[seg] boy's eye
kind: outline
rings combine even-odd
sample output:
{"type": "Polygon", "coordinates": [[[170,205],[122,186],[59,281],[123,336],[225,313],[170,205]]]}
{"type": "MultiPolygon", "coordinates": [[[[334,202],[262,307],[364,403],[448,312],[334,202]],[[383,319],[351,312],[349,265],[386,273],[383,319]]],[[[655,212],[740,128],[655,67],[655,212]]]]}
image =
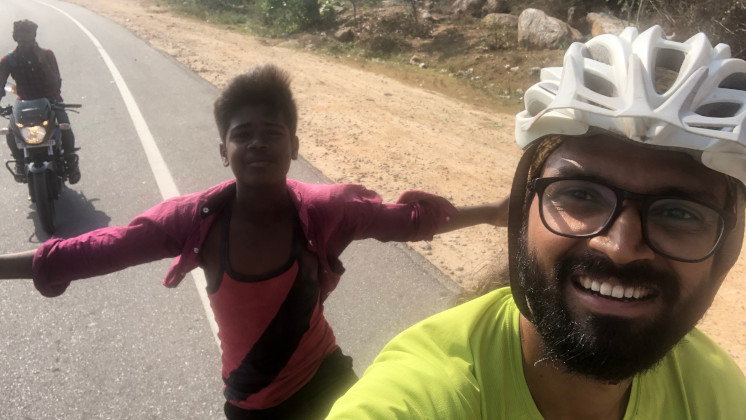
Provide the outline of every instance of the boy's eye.
{"type": "Polygon", "coordinates": [[[267,134],[274,137],[281,136],[285,134],[285,131],[283,127],[273,127],[275,126],[271,127],[266,130],[267,134]]]}
{"type": "Polygon", "coordinates": [[[231,140],[238,141],[243,141],[247,140],[251,138],[251,132],[246,130],[241,130],[237,131],[233,131],[230,136],[231,140]]]}

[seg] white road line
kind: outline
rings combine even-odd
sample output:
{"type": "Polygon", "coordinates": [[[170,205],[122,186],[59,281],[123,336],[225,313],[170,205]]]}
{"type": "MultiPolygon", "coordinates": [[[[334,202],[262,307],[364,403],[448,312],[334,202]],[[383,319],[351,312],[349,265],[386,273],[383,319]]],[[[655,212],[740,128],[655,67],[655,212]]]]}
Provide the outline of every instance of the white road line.
{"type": "MultiPolygon", "coordinates": [[[[152,171],[156,180],[159,190],[164,200],[180,195],[172,176],[148,126],[133,96],[118,69],[104,48],[95,36],[77,20],[66,12],[56,7],[38,0],[33,0],[38,3],[51,8],[65,16],[81,29],[84,34],[88,37],[97,49],[109,70],[124,101],[129,114],[145,152],[152,171]]],[[[217,335],[218,329],[206,292],[206,280],[202,269],[198,268],[191,272],[196,287],[209,322],[215,340],[220,349],[220,341],[217,335]]]]}

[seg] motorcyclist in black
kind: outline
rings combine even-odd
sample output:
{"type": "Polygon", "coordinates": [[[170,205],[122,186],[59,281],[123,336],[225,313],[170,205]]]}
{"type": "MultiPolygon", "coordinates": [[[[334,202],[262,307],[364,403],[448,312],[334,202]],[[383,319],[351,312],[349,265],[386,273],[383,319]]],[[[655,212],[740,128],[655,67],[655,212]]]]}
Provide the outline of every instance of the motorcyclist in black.
{"type": "MultiPolygon", "coordinates": [[[[46,98],[53,102],[62,102],[61,91],[61,78],[55,55],[51,50],[40,48],[36,42],[36,33],[38,25],[28,19],[14,22],[13,30],[13,40],[17,42],[17,48],[0,59],[0,100],[5,94],[4,87],[10,75],[15,81],[17,94],[20,99],[27,100],[46,98]]],[[[81,176],[75,151],[75,139],[72,130],[69,126],[69,118],[64,109],[57,109],[56,114],[58,123],[64,124],[69,128],[61,130],[61,139],[67,173],[70,184],[75,184],[80,180],[81,176]]],[[[16,162],[16,173],[23,173],[23,152],[17,148],[13,134],[9,133],[7,137],[7,142],[16,162]]]]}

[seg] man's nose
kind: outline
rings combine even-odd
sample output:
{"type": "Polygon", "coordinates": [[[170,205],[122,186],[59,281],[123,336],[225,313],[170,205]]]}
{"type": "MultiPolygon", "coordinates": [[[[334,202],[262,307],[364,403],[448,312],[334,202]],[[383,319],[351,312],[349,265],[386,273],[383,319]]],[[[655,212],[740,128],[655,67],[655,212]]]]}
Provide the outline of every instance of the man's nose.
{"type": "Polygon", "coordinates": [[[649,246],[645,240],[643,234],[641,214],[639,209],[633,202],[625,201],[621,211],[617,217],[603,234],[591,238],[589,242],[589,247],[605,254],[616,264],[624,264],[641,260],[650,260],[655,257],[655,253],[649,246]]]}

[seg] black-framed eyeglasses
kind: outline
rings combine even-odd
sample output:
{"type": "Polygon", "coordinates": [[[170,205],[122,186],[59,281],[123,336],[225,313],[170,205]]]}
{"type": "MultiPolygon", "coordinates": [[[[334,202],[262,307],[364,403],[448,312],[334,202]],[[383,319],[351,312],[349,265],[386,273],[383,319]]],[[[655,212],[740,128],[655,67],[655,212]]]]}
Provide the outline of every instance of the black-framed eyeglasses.
{"type": "Polygon", "coordinates": [[[611,226],[621,212],[624,200],[633,200],[639,203],[643,237],[648,246],[657,253],[668,258],[685,262],[699,262],[711,256],[721,244],[727,232],[735,226],[736,215],[707,203],[684,197],[638,194],[588,178],[578,177],[547,177],[534,179],[528,186],[539,196],[540,217],[546,228],[557,235],[573,238],[589,238],[601,234],[611,226]]]}

